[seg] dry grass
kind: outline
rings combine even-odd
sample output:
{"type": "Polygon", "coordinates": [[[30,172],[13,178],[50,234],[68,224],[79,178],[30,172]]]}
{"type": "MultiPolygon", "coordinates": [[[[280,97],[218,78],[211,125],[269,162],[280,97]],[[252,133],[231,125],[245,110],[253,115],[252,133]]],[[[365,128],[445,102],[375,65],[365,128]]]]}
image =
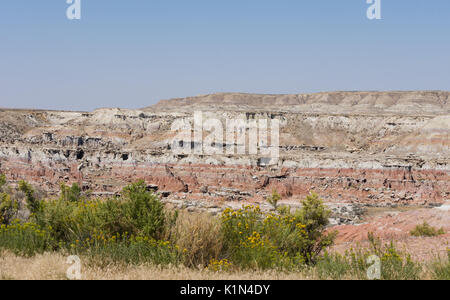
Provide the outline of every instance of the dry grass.
{"type": "MultiPolygon", "coordinates": [[[[162,268],[155,266],[146,265],[140,266],[120,266],[112,265],[108,267],[101,268],[87,265],[82,265],[81,273],[84,280],[287,280],[314,279],[299,273],[284,273],[275,271],[257,272],[216,273],[204,269],[200,270],[190,269],[183,267],[166,267],[162,268]]],[[[66,279],[66,271],[69,266],[66,262],[67,257],[58,253],[47,253],[30,258],[16,256],[10,253],[3,252],[0,256],[0,279],[5,280],[10,280],[14,279],[23,280],[62,280],[66,279]]]]}
{"type": "MultiPolygon", "coordinates": [[[[325,279],[319,276],[316,270],[306,270],[302,272],[282,272],[274,270],[262,271],[244,271],[222,272],[213,272],[204,268],[200,269],[196,269],[183,267],[173,267],[169,266],[161,267],[150,265],[142,265],[138,266],[128,265],[112,265],[100,267],[98,265],[92,264],[82,258],[81,276],[83,280],[310,280],[325,279]]],[[[46,253],[30,257],[17,256],[9,252],[0,252],[0,280],[67,280],[66,273],[69,266],[66,262],[67,257],[61,253],[46,253]]],[[[425,270],[420,279],[434,279],[429,270],[425,270]]],[[[352,280],[357,278],[350,274],[340,277],[344,280],[352,280]]],[[[445,276],[441,279],[448,279],[448,275],[445,276]]],[[[448,271],[448,266],[442,265],[448,271]]]]}
{"type": "Polygon", "coordinates": [[[68,266],[64,263],[66,258],[59,254],[46,254],[40,255],[30,258],[21,257],[7,252],[0,253],[0,279],[37,280],[42,279],[51,280],[66,279],[65,273],[68,266]]]}
{"type": "Polygon", "coordinates": [[[185,211],[182,211],[177,220],[173,235],[174,243],[183,249],[186,249],[186,262],[188,266],[196,267],[200,266],[203,267],[207,266],[210,260],[218,257],[222,248],[223,239],[221,232],[221,225],[218,219],[206,213],[189,213],[185,211]]]}

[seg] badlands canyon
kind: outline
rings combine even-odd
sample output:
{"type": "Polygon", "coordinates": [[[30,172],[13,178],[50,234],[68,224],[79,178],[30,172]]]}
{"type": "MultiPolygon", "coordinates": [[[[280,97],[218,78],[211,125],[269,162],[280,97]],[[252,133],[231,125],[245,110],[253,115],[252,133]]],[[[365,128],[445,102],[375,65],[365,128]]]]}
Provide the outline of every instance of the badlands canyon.
{"type": "MultiPolygon", "coordinates": [[[[357,224],[364,223],[366,227],[385,220],[393,234],[403,234],[422,220],[429,220],[430,224],[450,229],[450,220],[448,208],[450,197],[450,92],[438,91],[409,92],[338,92],[292,95],[266,95],[225,93],[161,101],[155,105],[137,110],[105,108],[89,112],[0,109],[0,172],[13,182],[25,179],[49,195],[58,194],[60,182],[71,183],[77,182],[83,189],[99,196],[114,196],[127,184],[138,179],[144,179],[149,188],[159,192],[167,203],[193,210],[206,210],[216,213],[225,207],[238,207],[245,203],[259,203],[266,206],[265,199],[275,189],[283,196],[283,203],[295,206],[311,191],[316,191],[334,211],[334,225],[339,226],[342,240],[353,240],[359,237],[357,224]],[[275,165],[263,165],[260,156],[247,154],[233,155],[174,154],[172,147],[176,133],[171,128],[176,119],[191,118],[195,111],[203,112],[204,118],[228,119],[242,117],[247,121],[261,119],[280,120],[279,159],[275,165]]],[[[442,237],[442,245],[450,239],[448,234],[442,237]]],[[[376,230],[383,227],[379,224],[371,229],[376,230]]]]}

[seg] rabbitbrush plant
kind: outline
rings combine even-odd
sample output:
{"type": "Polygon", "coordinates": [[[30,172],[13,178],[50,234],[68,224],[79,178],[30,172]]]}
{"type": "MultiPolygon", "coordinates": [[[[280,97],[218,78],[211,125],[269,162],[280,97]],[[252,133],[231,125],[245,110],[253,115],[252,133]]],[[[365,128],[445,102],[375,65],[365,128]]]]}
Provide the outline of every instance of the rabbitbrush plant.
{"type": "Polygon", "coordinates": [[[294,213],[284,210],[282,214],[277,212],[263,213],[258,206],[246,206],[238,210],[226,209],[222,214],[222,229],[224,240],[224,257],[243,268],[259,269],[278,268],[284,269],[297,267],[304,264],[314,264],[322,251],[333,243],[335,233],[325,233],[330,211],[326,209],[318,195],[313,193],[306,197],[302,204],[302,208],[294,213]]]}
{"type": "Polygon", "coordinates": [[[351,249],[344,254],[334,253],[330,254],[326,252],[323,256],[319,258],[315,269],[320,279],[352,279],[367,280],[368,276],[367,272],[372,263],[369,263],[368,258],[374,255],[380,259],[380,275],[382,280],[418,280],[423,273],[423,267],[418,263],[413,261],[408,253],[403,253],[398,250],[394,242],[383,245],[380,239],[376,238],[372,233],[369,233],[368,238],[371,245],[370,248],[365,248],[351,249]]]}
{"type": "Polygon", "coordinates": [[[413,230],[409,233],[413,236],[417,236],[418,237],[422,236],[427,237],[432,237],[445,234],[445,232],[443,228],[437,229],[431,226],[426,222],[425,222],[421,225],[417,225],[414,230],[413,230]]]}

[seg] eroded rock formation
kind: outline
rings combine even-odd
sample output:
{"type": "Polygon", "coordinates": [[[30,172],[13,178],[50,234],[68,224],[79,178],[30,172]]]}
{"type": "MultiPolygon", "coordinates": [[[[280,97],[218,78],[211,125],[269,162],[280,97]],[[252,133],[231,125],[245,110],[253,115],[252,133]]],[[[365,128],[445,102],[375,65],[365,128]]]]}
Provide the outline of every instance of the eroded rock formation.
{"type": "Polygon", "coordinates": [[[0,172],[6,174],[11,181],[26,179],[50,193],[57,193],[60,182],[78,182],[82,187],[100,195],[115,195],[125,184],[143,178],[152,188],[164,193],[169,201],[189,202],[212,207],[222,202],[262,201],[273,189],[277,189],[287,201],[302,198],[313,189],[329,203],[354,203],[378,206],[393,205],[440,205],[450,198],[450,92],[337,92],[305,95],[271,95],[219,94],[163,101],[154,106],[140,110],[102,109],[90,112],[38,111],[0,109],[0,172]],[[276,165],[262,166],[258,155],[175,155],[171,149],[174,135],[170,128],[176,119],[192,117],[193,111],[202,111],[205,116],[223,120],[243,116],[246,120],[269,119],[280,119],[280,159],[276,165]]]}

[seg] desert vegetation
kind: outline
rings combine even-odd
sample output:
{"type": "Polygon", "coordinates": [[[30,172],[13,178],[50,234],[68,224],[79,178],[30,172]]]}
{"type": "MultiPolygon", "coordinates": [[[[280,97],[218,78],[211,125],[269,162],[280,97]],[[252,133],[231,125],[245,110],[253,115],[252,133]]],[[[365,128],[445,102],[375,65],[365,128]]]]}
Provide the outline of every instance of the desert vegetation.
{"type": "Polygon", "coordinates": [[[413,236],[420,237],[418,236],[431,237],[442,235],[446,233],[445,232],[443,228],[438,229],[431,226],[426,222],[422,223],[424,224],[418,225],[409,233],[413,236]]]}
{"type": "MultiPolygon", "coordinates": [[[[143,269],[163,274],[176,273],[181,270],[192,278],[230,278],[259,273],[260,278],[359,279],[367,279],[367,270],[371,265],[367,258],[375,254],[381,259],[381,279],[449,279],[450,261],[441,259],[428,264],[413,261],[408,254],[400,252],[393,242],[384,246],[374,235],[369,235],[370,248],[352,249],[344,254],[331,253],[327,250],[333,243],[336,233],[328,228],[329,211],[317,194],[312,193],[302,201],[302,208],[294,210],[277,205],[280,197],[275,191],[268,201],[274,206],[272,211],[264,212],[257,206],[248,205],[238,209],[225,209],[218,217],[209,214],[174,210],[164,205],[157,194],[148,191],[144,182],[140,181],[126,186],[118,198],[98,199],[82,192],[77,183],[71,186],[61,185],[60,197],[45,199],[29,184],[21,180],[15,188],[9,186],[5,177],[0,175],[0,260],[5,267],[12,261],[24,261],[54,256],[60,258],[66,255],[79,255],[93,278],[109,272],[104,270],[114,270],[122,275],[109,275],[105,278],[142,278],[143,269]],[[127,271],[135,275],[128,277],[127,271]]],[[[12,276],[0,271],[4,280],[12,276]]]]}

